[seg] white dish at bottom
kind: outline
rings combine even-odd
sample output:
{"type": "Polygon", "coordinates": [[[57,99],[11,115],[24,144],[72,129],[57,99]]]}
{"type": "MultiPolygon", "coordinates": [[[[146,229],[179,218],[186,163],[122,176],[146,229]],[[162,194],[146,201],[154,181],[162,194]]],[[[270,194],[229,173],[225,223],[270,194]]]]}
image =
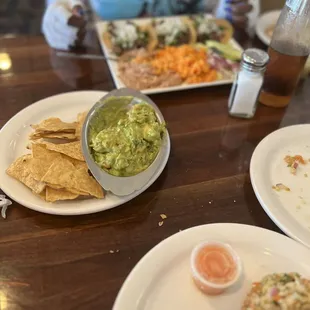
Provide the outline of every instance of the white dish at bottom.
{"type": "Polygon", "coordinates": [[[296,271],[306,277],[310,277],[310,251],[306,248],[293,240],[274,232],[257,227],[238,224],[210,224],[192,228],[176,234],[164,240],[143,257],[129,275],[119,293],[112,310],[186,310],[190,309],[201,310],[216,310],[241,309],[242,304],[251,286],[252,282],[261,280],[262,277],[268,274],[278,272],[289,272],[296,271]],[[239,282],[219,296],[207,296],[197,289],[191,277],[190,264],[190,257],[192,249],[203,240],[218,240],[230,244],[239,255],[243,266],[243,273],[239,282]]]}

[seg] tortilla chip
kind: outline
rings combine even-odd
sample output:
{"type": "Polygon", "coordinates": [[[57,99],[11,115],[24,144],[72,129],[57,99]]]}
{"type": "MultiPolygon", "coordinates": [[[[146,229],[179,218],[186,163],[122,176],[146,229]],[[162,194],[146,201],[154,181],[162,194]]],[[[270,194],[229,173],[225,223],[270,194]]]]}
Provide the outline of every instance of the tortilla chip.
{"type": "Polygon", "coordinates": [[[33,192],[34,194],[43,200],[46,201],[46,188],[39,194],[37,194],[33,192]]]}
{"type": "Polygon", "coordinates": [[[57,144],[46,142],[43,143],[45,144],[47,149],[61,153],[66,155],[70,157],[81,161],[85,161],[85,160],[82,153],[81,146],[81,142],[79,141],[75,141],[77,142],[73,142],[61,144],[57,144]]]}
{"type": "Polygon", "coordinates": [[[45,189],[46,185],[45,183],[41,181],[35,180],[31,174],[30,166],[30,162],[32,159],[32,155],[28,154],[18,158],[18,159],[14,161],[6,171],[7,174],[23,183],[24,184],[31,189],[34,193],[39,194],[45,189]]]}
{"type": "Polygon", "coordinates": [[[67,188],[65,189],[72,193],[83,196],[90,196],[90,194],[85,192],[81,191],[71,188],[67,188]]]}
{"type": "Polygon", "coordinates": [[[71,162],[76,168],[77,169],[85,169],[83,170],[88,171],[88,167],[86,163],[86,162],[78,160],[62,154],[63,157],[71,162]]]}
{"type": "Polygon", "coordinates": [[[75,133],[76,128],[76,124],[75,122],[71,123],[66,123],[60,120],[59,118],[52,117],[47,119],[36,125],[31,125],[31,126],[37,133],[40,132],[48,133],[63,132],[75,133]]]}
{"type": "Polygon", "coordinates": [[[80,195],[76,194],[75,194],[64,189],[54,189],[48,186],[46,188],[46,201],[51,202],[53,202],[61,200],[71,200],[75,199],[80,195]]]}
{"type": "Polygon", "coordinates": [[[54,189],[64,189],[64,187],[60,185],[50,183],[46,183],[46,185],[54,189]]]}
{"type": "Polygon", "coordinates": [[[40,181],[41,181],[42,178],[46,173],[49,169],[52,164],[55,160],[56,159],[52,160],[39,159],[31,158],[29,161],[29,170],[31,175],[35,180],[40,181]]]}
{"type": "Polygon", "coordinates": [[[91,177],[85,169],[76,169],[72,163],[67,160],[63,159],[56,162],[54,162],[48,171],[42,179],[43,182],[59,185],[64,188],[77,190],[78,192],[88,193],[92,196],[99,198],[103,198],[104,196],[102,187],[99,185],[95,179],[91,177]]]}
{"type": "Polygon", "coordinates": [[[60,159],[62,156],[60,153],[52,151],[46,148],[46,145],[43,143],[32,143],[32,148],[31,146],[32,152],[32,154],[33,158],[37,159],[52,160],[56,159],[60,159]]]}
{"type": "Polygon", "coordinates": [[[42,138],[49,139],[53,139],[70,140],[76,140],[76,137],[74,133],[59,132],[55,133],[51,133],[37,132],[36,131],[29,135],[29,139],[32,140],[37,140],[42,138]]]}
{"type": "Polygon", "coordinates": [[[48,150],[44,144],[39,144],[33,143],[31,148],[32,150],[32,157],[33,157],[29,162],[29,167],[32,177],[38,181],[40,181],[42,178],[46,173],[54,161],[61,159],[62,155],[59,153],[48,150]]]}
{"type": "Polygon", "coordinates": [[[48,160],[51,160],[63,158],[69,161],[78,169],[82,168],[88,171],[88,167],[85,161],[81,161],[68,156],[55,151],[49,150],[44,142],[42,143],[32,143],[31,149],[32,149],[33,158],[48,160]]]}
{"type": "Polygon", "coordinates": [[[78,114],[77,119],[78,122],[77,123],[75,135],[79,140],[81,137],[81,136],[83,125],[85,121],[86,117],[88,113],[88,111],[84,111],[86,112],[80,113],[78,114]]]}

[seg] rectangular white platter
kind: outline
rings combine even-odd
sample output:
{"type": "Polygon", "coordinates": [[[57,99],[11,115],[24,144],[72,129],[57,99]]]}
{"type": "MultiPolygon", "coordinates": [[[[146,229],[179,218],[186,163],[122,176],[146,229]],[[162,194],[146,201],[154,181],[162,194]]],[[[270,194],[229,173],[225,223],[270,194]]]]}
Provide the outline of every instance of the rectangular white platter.
{"type": "MultiPolygon", "coordinates": [[[[215,86],[223,85],[232,84],[233,80],[218,80],[216,81],[203,83],[193,84],[182,84],[177,86],[161,88],[157,88],[141,90],[142,93],[147,94],[152,94],[168,92],[190,89],[215,86]]],[[[105,44],[103,37],[103,33],[105,32],[108,22],[106,21],[97,21],[96,24],[96,28],[99,41],[102,49],[106,57],[116,57],[108,48],[105,44]]],[[[107,63],[111,72],[116,88],[121,88],[126,87],[119,77],[118,74],[118,65],[116,61],[107,60],[107,63]]],[[[131,20],[139,25],[143,25],[148,24],[153,20],[160,19],[167,19],[176,18],[172,16],[172,17],[149,18],[145,18],[131,19],[131,20]]],[[[235,39],[231,39],[229,43],[231,45],[235,48],[243,51],[242,47],[237,43],[235,39]]],[[[212,18],[212,15],[206,14],[205,16],[208,18],[212,18]]]]}

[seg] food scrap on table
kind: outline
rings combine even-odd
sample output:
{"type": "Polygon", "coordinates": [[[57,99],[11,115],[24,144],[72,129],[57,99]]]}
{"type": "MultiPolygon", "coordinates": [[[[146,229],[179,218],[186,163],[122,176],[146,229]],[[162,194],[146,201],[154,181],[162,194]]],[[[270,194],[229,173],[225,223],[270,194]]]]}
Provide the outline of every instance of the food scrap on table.
{"type": "Polygon", "coordinates": [[[160,221],[159,223],[158,221],[158,226],[161,227],[164,223],[164,221],[160,221]]]}
{"type": "Polygon", "coordinates": [[[12,202],[3,195],[0,194],[0,204],[1,214],[2,218],[6,219],[6,213],[7,209],[11,204],[12,206],[12,202]]]}
{"type": "Polygon", "coordinates": [[[30,139],[35,139],[30,148],[32,153],[21,156],[14,161],[6,171],[7,174],[21,182],[29,188],[36,195],[42,199],[49,202],[53,202],[61,200],[72,200],[78,198],[88,198],[92,197],[101,198],[105,196],[102,188],[93,177],[89,174],[87,165],[82,154],[80,140],[80,133],[76,131],[81,121],[78,117],[77,122],[70,123],[66,123],[59,119],[54,117],[43,121],[40,124],[31,126],[35,131],[30,135],[30,139]],[[44,139],[50,139],[52,133],[54,140],[56,136],[65,142],[63,143],[53,143],[44,139]],[[71,142],[73,139],[66,137],[67,134],[74,135],[76,141],[71,142]]]}
{"type": "Polygon", "coordinates": [[[288,191],[289,193],[290,189],[290,188],[281,183],[279,183],[274,186],[272,186],[272,190],[273,189],[277,191],[283,191],[281,190],[288,191]]]}
{"type": "Polygon", "coordinates": [[[290,169],[290,173],[294,175],[296,175],[297,169],[299,165],[299,164],[306,165],[307,163],[301,155],[297,155],[293,156],[287,155],[286,157],[285,155],[284,161],[287,163],[287,167],[291,168],[290,169]]]}
{"type": "Polygon", "coordinates": [[[310,281],[302,277],[297,273],[280,273],[278,274],[273,274],[265,276],[260,282],[254,282],[251,289],[246,298],[243,305],[242,310],[257,309],[269,309],[278,310],[285,309],[289,310],[306,309],[310,309],[310,281]]]}

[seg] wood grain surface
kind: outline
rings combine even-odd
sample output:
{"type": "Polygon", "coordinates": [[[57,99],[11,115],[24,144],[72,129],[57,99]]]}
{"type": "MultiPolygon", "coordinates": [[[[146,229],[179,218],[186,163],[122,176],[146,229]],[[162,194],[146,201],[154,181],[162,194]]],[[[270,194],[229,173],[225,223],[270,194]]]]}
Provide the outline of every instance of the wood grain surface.
{"type": "MultiPolygon", "coordinates": [[[[171,155],[167,166],[160,178],[146,192],[127,204],[108,211],[86,216],[64,217],[40,214],[15,203],[8,210],[6,220],[0,220],[0,310],[21,309],[111,309],[116,296],[124,280],[134,266],[148,251],[162,240],[181,230],[198,225],[217,222],[228,222],[249,224],[279,231],[262,209],[253,192],[248,173],[252,152],[261,139],[278,128],[292,124],[310,122],[310,79],[299,86],[296,95],[287,109],[275,109],[259,106],[256,116],[251,120],[232,119],[227,114],[227,104],[230,86],[209,88],[155,95],[151,98],[158,104],[168,124],[172,145],[171,155]],[[162,213],[168,215],[162,227],[158,225],[162,213]]],[[[6,71],[0,71],[0,128],[19,111],[37,100],[59,93],[84,89],[112,90],[114,86],[105,61],[58,58],[49,48],[42,37],[17,37],[0,40],[0,53],[8,53],[12,61],[12,67],[6,71]]],[[[100,53],[97,45],[90,51],[100,53]]],[[[6,152],[6,145],[1,145],[1,152],[6,152]]]]}

